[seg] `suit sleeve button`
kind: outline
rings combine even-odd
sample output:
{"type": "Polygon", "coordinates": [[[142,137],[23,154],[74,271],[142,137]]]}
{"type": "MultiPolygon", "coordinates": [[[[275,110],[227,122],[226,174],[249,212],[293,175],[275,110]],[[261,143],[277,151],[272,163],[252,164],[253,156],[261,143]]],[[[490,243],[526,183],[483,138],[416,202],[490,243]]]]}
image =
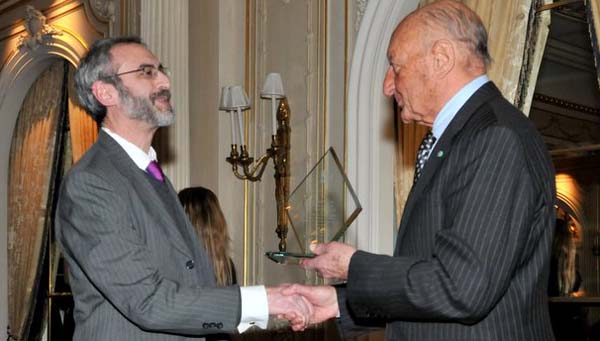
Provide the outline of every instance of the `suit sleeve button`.
{"type": "Polygon", "coordinates": [[[195,265],[195,262],[192,260],[188,260],[186,263],[186,268],[189,270],[193,269],[195,265]]]}

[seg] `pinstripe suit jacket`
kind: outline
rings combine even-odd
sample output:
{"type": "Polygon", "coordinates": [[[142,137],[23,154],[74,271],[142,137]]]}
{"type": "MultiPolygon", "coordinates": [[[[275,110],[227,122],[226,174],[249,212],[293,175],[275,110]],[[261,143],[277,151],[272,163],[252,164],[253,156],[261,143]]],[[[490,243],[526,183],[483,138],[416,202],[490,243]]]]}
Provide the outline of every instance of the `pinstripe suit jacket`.
{"type": "Polygon", "coordinates": [[[504,99],[498,89],[490,82],[480,88],[463,106],[440,138],[424,168],[420,180],[411,190],[402,217],[394,257],[376,255],[359,251],[351,259],[344,308],[348,308],[355,318],[383,320],[387,322],[386,338],[390,340],[552,340],[546,293],[554,219],[555,186],[553,165],[541,137],[528,119],[504,99]]]}
{"type": "Polygon", "coordinates": [[[169,181],[153,184],[154,179],[138,168],[122,148],[102,130],[97,141],[86,154],[70,171],[62,183],[56,217],[56,238],[63,250],[70,269],[71,285],[75,302],[75,340],[183,340],[185,335],[201,335],[234,330],[240,319],[240,300],[239,287],[215,288],[213,269],[186,216],[169,181]]]}

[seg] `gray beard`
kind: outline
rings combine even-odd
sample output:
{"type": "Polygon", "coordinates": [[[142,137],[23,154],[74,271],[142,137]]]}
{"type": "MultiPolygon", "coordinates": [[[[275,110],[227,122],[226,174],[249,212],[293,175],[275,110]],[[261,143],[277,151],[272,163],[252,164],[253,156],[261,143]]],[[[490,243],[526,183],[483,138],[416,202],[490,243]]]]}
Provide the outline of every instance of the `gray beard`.
{"type": "Polygon", "coordinates": [[[122,99],[126,114],[131,118],[143,121],[157,127],[163,127],[171,125],[175,122],[175,114],[174,110],[171,106],[166,110],[162,111],[158,110],[150,98],[131,96],[128,90],[121,86],[118,90],[122,99]]]}

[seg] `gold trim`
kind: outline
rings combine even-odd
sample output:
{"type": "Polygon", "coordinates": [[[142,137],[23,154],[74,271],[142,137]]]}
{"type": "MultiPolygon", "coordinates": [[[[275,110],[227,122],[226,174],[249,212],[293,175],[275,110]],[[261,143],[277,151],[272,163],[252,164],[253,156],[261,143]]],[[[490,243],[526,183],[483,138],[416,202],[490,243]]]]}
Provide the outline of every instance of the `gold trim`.
{"type": "MultiPolygon", "coordinates": [[[[248,285],[249,269],[248,259],[249,257],[249,225],[248,221],[249,211],[249,192],[248,181],[244,179],[244,201],[243,208],[244,206],[243,227],[243,268],[242,285],[248,285]]],[[[245,56],[245,85],[246,89],[249,89],[250,77],[250,73],[249,69],[250,63],[250,20],[251,22],[250,15],[251,7],[250,0],[246,0],[246,9],[245,56]]],[[[247,142],[248,140],[248,120],[249,114],[245,114],[245,125],[244,129],[246,133],[245,136],[247,142]]],[[[247,111],[253,111],[252,107],[247,111]]],[[[252,97],[253,93],[254,92],[250,92],[252,97]]]]}
{"type": "MultiPolygon", "coordinates": [[[[70,4],[78,0],[66,0],[61,3],[53,4],[49,7],[44,9],[40,9],[36,8],[45,16],[47,20],[47,24],[50,24],[50,21],[53,21],[58,16],[62,14],[62,13],[52,16],[47,15],[51,12],[61,8],[70,4]]],[[[21,16],[12,23],[5,26],[0,26],[0,31],[8,30],[12,27],[16,27],[20,25],[24,27],[25,19],[24,20],[21,16]]],[[[0,9],[0,12],[6,13],[24,5],[18,2],[4,9],[0,9]]],[[[77,8],[83,4],[77,4],[77,8]]]]}
{"type": "MultiPolygon", "coordinates": [[[[11,24],[0,28],[0,32],[7,31],[13,32],[0,37],[0,41],[8,41],[20,36],[24,33],[27,33],[25,26],[26,23],[24,19],[20,18],[11,24]]],[[[75,4],[75,6],[62,12],[55,14],[52,16],[46,16],[47,24],[52,27],[63,27],[52,23],[63,17],[71,14],[80,10],[83,6],[83,4],[75,4]]],[[[42,13],[47,12],[57,11],[61,9],[65,6],[70,5],[72,1],[59,6],[55,6],[51,8],[43,10],[42,13]]],[[[101,31],[96,30],[97,33],[101,31]]]]}
{"type": "Polygon", "coordinates": [[[62,31],[67,33],[83,46],[86,50],[86,51],[90,49],[88,45],[80,35],[75,31],[67,27],[65,27],[61,25],[50,25],[62,31]]]}
{"type": "Polygon", "coordinates": [[[321,154],[325,153],[327,149],[327,131],[328,133],[327,119],[328,115],[327,106],[329,102],[328,99],[328,94],[329,78],[328,71],[329,59],[328,61],[329,53],[328,38],[330,34],[328,30],[329,26],[328,17],[328,1],[324,1],[323,10],[324,19],[322,20],[324,34],[321,34],[322,40],[320,44],[323,48],[322,62],[324,66],[323,74],[322,77],[324,86],[323,93],[323,102],[322,106],[323,114],[323,136],[321,150],[321,154]]]}
{"type": "Polygon", "coordinates": [[[244,200],[243,231],[243,278],[242,285],[247,286],[249,281],[248,280],[249,275],[248,266],[248,254],[249,249],[248,236],[249,238],[248,229],[249,229],[248,222],[248,181],[244,179],[244,200]]]}

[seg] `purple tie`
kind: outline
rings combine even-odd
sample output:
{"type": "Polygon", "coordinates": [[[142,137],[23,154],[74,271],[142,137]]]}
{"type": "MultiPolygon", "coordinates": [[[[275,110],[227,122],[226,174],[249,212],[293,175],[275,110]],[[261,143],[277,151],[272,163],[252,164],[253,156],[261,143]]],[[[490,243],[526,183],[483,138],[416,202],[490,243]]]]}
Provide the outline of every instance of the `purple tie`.
{"type": "Polygon", "coordinates": [[[149,164],[146,169],[148,173],[154,177],[157,181],[164,182],[164,175],[160,167],[157,162],[158,161],[152,160],[149,164]]]}

